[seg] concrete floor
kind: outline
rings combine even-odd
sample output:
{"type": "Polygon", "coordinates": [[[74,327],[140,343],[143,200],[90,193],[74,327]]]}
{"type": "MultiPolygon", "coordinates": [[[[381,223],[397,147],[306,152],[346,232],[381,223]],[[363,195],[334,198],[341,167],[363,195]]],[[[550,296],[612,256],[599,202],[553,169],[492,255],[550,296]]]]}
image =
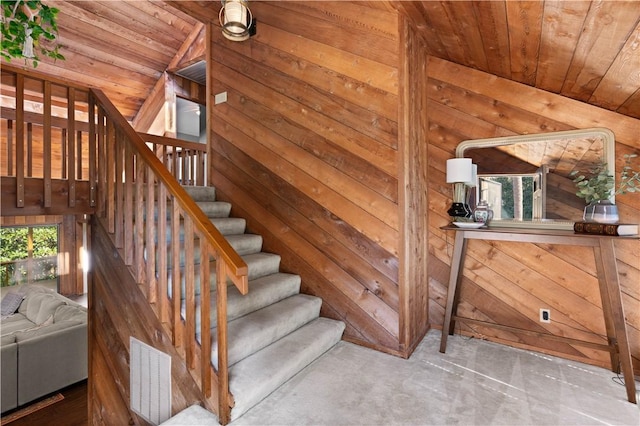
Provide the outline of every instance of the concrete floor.
{"type": "Polygon", "coordinates": [[[440,331],[430,331],[409,360],[405,360],[345,342],[340,343],[260,403],[231,424],[235,426],[246,425],[588,425],[640,425],[640,412],[638,406],[627,401],[625,387],[617,382],[617,375],[605,369],[476,339],[456,336],[449,337],[446,355],[439,352],[440,331]]]}
{"type": "MultiPolygon", "coordinates": [[[[626,391],[621,378],[606,369],[480,340],[451,335],[445,355],[439,352],[440,331],[434,330],[427,334],[410,359],[406,360],[342,341],[276,391],[231,424],[235,426],[248,425],[549,425],[640,425],[640,408],[626,400],[626,391]]],[[[640,383],[636,381],[636,386],[640,400],[640,383]]],[[[209,424],[196,421],[188,424],[209,424]]]]}

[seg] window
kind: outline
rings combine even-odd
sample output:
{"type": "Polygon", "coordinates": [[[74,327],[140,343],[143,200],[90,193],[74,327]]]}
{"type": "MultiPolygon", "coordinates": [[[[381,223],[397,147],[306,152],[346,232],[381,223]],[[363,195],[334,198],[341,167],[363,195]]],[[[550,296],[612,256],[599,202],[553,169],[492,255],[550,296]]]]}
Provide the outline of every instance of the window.
{"type": "Polygon", "coordinates": [[[2,287],[36,282],[51,281],[55,280],[55,285],[57,289],[58,267],[58,225],[48,225],[45,226],[4,227],[0,229],[0,281],[2,287]]]}

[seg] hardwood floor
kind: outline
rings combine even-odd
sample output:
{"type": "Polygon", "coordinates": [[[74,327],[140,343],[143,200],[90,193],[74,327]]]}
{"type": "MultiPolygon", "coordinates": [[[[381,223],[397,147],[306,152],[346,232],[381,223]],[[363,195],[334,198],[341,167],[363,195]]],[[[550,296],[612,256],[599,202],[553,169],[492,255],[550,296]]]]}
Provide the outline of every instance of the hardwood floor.
{"type": "MultiPolygon", "coordinates": [[[[88,424],[87,384],[86,380],[63,389],[60,393],[64,396],[63,400],[52,405],[9,423],[10,426],[48,426],[46,425],[84,426],[88,424]]],[[[6,423],[2,422],[3,426],[6,423]]]]}

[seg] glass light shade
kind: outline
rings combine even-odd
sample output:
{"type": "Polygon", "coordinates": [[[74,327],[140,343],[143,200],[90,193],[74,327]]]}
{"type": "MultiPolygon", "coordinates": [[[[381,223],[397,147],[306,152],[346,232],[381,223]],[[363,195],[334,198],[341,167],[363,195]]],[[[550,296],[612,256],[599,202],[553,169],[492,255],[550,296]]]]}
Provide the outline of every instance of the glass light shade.
{"type": "Polygon", "coordinates": [[[220,11],[219,18],[220,23],[224,37],[233,41],[242,41],[246,40],[250,37],[249,28],[253,19],[246,0],[222,0],[223,5],[220,11]]]}
{"type": "Polygon", "coordinates": [[[460,182],[462,183],[471,182],[473,179],[473,173],[472,160],[469,158],[456,158],[452,159],[448,159],[446,166],[446,183],[456,183],[460,182]]]}

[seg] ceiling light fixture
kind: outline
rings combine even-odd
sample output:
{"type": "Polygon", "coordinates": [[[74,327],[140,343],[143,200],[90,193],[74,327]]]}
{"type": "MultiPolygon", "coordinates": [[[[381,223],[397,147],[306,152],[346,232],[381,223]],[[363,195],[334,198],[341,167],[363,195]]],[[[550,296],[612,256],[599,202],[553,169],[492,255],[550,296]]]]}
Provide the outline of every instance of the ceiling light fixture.
{"type": "Polygon", "coordinates": [[[228,39],[234,41],[242,41],[246,40],[251,36],[255,34],[255,27],[256,23],[248,6],[248,0],[221,0],[222,6],[219,15],[219,19],[222,30],[223,36],[228,39]]]}

